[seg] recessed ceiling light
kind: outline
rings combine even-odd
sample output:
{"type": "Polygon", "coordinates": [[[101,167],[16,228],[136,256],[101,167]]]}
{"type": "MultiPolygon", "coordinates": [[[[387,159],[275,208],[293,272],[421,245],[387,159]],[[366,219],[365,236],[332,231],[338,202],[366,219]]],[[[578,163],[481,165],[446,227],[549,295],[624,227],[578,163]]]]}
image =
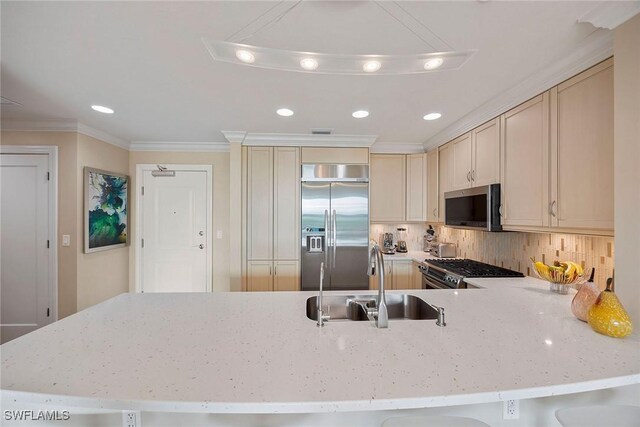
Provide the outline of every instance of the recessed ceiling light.
{"type": "Polygon", "coordinates": [[[442,58],[438,57],[437,58],[433,58],[426,61],[424,65],[424,69],[427,70],[432,70],[440,67],[443,63],[444,62],[442,58]]]}
{"type": "Polygon", "coordinates": [[[281,108],[277,110],[276,113],[281,116],[286,117],[292,116],[294,113],[291,109],[285,108],[281,108]]]}
{"type": "Polygon", "coordinates": [[[113,114],[114,112],[114,110],[110,108],[104,106],[96,105],[92,105],[91,108],[96,111],[99,112],[107,114],[113,114]]]}
{"type": "Polygon", "coordinates": [[[369,112],[365,110],[360,110],[353,112],[352,115],[355,118],[366,118],[369,114],[369,112]]]}
{"type": "Polygon", "coordinates": [[[363,71],[368,72],[374,72],[378,71],[381,67],[381,63],[378,61],[368,61],[363,64],[363,71]]]}
{"type": "Polygon", "coordinates": [[[300,61],[300,66],[304,69],[310,71],[316,70],[318,67],[318,61],[313,58],[305,58],[300,61]]]}
{"type": "Polygon", "coordinates": [[[427,121],[439,119],[441,117],[441,113],[429,113],[422,118],[427,121]]]}
{"type": "Polygon", "coordinates": [[[253,53],[247,50],[237,50],[236,53],[236,57],[241,61],[247,63],[252,63],[255,61],[255,57],[253,53]]]}

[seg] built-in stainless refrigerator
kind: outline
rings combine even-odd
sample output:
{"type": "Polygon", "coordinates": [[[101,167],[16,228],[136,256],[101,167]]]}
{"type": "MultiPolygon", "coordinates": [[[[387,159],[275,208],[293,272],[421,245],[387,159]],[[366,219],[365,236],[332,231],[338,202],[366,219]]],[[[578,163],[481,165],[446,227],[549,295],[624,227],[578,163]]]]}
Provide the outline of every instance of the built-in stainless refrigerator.
{"type": "Polygon", "coordinates": [[[324,261],[325,269],[324,290],[364,290],[369,288],[367,272],[369,231],[369,200],[368,165],[314,165],[308,164],[302,166],[301,193],[301,223],[302,227],[301,274],[302,290],[315,291],[319,290],[320,266],[324,261]]]}

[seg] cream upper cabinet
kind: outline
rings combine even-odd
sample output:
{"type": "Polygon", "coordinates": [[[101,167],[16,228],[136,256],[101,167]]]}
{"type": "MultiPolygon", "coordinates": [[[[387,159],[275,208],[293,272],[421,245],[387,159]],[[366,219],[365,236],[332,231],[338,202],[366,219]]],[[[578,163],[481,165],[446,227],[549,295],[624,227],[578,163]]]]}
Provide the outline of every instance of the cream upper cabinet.
{"type": "Polygon", "coordinates": [[[472,131],[472,167],[470,176],[473,187],[492,184],[500,182],[500,131],[499,133],[500,122],[498,117],[480,126],[472,131]]]}
{"type": "Polygon", "coordinates": [[[609,59],[561,84],[551,92],[553,108],[551,118],[551,223],[552,227],[591,229],[603,229],[614,230],[614,196],[613,192],[614,142],[614,92],[613,59],[609,59]]]}
{"type": "Polygon", "coordinates": [[[273,254],[273,147],[250,147],[248,151],[247,164],[247,185],[248,189],[247,196],[247,260],[272,260],[273,254]]]}
{"type": "Polygon", "coordinates": [[[426,187],[427,181],[426,154],[412,154],[406,156],[406,165],[407,169],[406,174],[406,221],[426,221],[427,199],[427,194],[426,187]]]}
{"type": "Polygon", "coordinates": [[[274,275],[273,277],[274,281],[273,291],[296,291],[300,290],[300,274],[299,261],[274,261],[274,275]]]}
{"type": "Polygon", "coordinates": [[[496,118],[451,141],[453,148],[452,190],[456,190],[496,183],[500,181],[500,135],[499,131],[500,121],[496,118]]]}
{"type": "Polygon", "coordinates": [[[426,153],[426,170],[427,174],[426,181],[427,181],[426,188],[426,205],[427,213],[426,220],[430,222],[438,222],[439,218],[438,213],[438,201],[439,197],[438,190],[438,150],[436,149],[426,153]]]}
{"type": "Polygon", "coordinates": [[[472,172],[472,138],[471,131],[461,136],[450,142],[452,146],[452,163],[453,171],[451,175],[452,179],[451,188],[453,190],[468,188],[472,186],[471,176],[472,172]]]}
{"type": "Polygon", "coordinates": [[[405,197],[406,193],[405,155],[382,155],[376,154],[370,156],[370,222],[378,222],[405,221],[406,207],[405,197]]]}
{"type": "Polygon", "coordinates": [[[303,164],[369,164],[369,148],[358,148],[330,147],[301,147],[301,159],[303,164]]]}
{"type": "Polygon", "coordinates": [[[453,149],[450,143],[439,148],[439,160],[438,158],[439,167],[438,171],[439,203],[438,214],[439,222],[444,222],[445,203],[444,198],[444,193],[452,190],[453,149]]]}
{"type": "Polygon", "coordinates": [[[274,260],[299,260],[300,212],[300,152],[298,147],[274,147],[273,183],[274,193],[274,260]]]}
{"type": "Polygon", "coordinates": [[[502,224],[508,226],[523,226],[544,227],[549,225],[548,187],[549,189],[548,171],[549,145],[549,93],[546,92],[505,113],[501,117],[501,166],[502,224]]]}

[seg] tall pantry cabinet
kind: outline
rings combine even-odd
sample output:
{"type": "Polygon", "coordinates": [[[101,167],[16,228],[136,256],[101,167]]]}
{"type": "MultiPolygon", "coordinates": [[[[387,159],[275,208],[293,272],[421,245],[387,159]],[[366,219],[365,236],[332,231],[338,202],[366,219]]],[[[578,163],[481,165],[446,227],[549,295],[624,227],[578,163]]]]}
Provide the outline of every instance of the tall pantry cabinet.
{"type": "Polygon", "coordinates": [[[249,147],[247,151],[246,222],[247,261],[246,268],[246,285],[248,291],[293,291],[300,289],[299,278],[300,262],[298,253],[300,224],[299,220],[300,198],[300,149],[296,147],[249,147]]]}

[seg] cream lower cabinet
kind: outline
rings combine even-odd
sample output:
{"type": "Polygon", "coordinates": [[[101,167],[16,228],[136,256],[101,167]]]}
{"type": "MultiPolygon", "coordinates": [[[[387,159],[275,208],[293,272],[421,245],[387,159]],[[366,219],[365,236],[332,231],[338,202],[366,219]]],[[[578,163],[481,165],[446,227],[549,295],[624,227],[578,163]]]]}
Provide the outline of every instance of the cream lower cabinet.
{"type": "Polygon", "coordinates": [[[393,283],[393,289],[397,289],[399,290],[412,288],[411,271],[412,261],[396,261],[392,263],[393,271],[392,270],[393,283]]]}
{"type": "Polygon", "coordinates": [[[438,171],[438,192],[439,196],[438,219],[439,222],[444,222],[445,218],[444,216],[446,207],[445,204],[444,193],[452,190],[453,151],[452,146],[449,142],[448,144],[444,145],[439,148],[438,171]]]}
{"type": "Polygon", "coordinates": [[[300,203],[300,149],[296,147],[249,147],[247,154],[247,209],[246,213],[247,231],[247,247],[246,286],[248,291],[298,290],[300,279],[299,269],[300,203]]]}
{"type": "Polygon", "coordinates": [[[426,153],[426,171],[427,175],[426,194],[426,205],[427,213],[426,220],[430,222],[439,222],[439,217],[438,213],[439,207],[438,176],[439,175],[438,164],[438,149],[426,153]]]}
{"type": "Polygon", "coordinates": [[[614,159],[614,92],[613,59],[609,59],[562,83],[551,91],[551,156],[550,179],[551,227],[596,230],[608,230],[612,236],[614,227],[614,159]]]}
{"type": "Polygon", "coordinates": [[[299,261],[248,261],[247,288],[248,291],[256,291],[260,292],[269,291],[295,291],[299,290],[300,275],[299,270],[299,261]]]}
{"type": "Polygon", "coordinates": [[[502,132],[501,145],[501,191],[502,203],[501,210],[503,226],[516,226],[545,227],[549,225],[548,189],[549,185],[548,161],[549,157],[549,92],[545,92],[506,113],[501,116],[501,128],[502,132]]]}
{"type": "Polygon", "coordinates": [[[420,263],[416,262],[417,261],[412,261],[411,264],[411,289],[422,289],[422,273],[419,269],[420,263]]]}

